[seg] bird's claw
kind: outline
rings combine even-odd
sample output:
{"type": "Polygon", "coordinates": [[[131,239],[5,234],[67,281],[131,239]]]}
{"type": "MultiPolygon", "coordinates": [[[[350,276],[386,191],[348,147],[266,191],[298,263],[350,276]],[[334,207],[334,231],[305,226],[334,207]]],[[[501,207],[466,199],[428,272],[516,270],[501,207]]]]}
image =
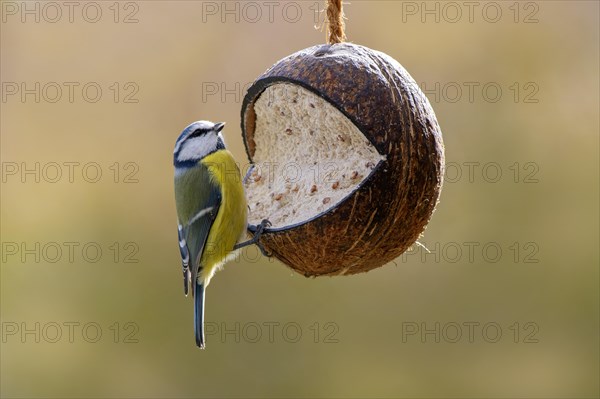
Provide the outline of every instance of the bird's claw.
{"type": "Polygon", "coordinates": [[[256,240],[256,244],[260,250],[263,256],[268,257],[272,257],[272,253],[265,250],[264,246],[260,243],[259,239],[260,237],[263,233],[265,229],[271,227],[272,223],[267,219],[263,219],[258,227],[256,232],[255,234],[256,240]]]}
{"type": "Polygon", "coordinates": [[[245,242],[236,244],[233,249],[236,250],[242,248],[249,245],[256,244],[259,248],[261,252],[264,256],[270,257],[272,255],[266,251],[260,242],[260,238],[266,228],[272,226],[271,222],[267,219],[263,219],[257,227],[256,231],[251,239],[245,242]]]}

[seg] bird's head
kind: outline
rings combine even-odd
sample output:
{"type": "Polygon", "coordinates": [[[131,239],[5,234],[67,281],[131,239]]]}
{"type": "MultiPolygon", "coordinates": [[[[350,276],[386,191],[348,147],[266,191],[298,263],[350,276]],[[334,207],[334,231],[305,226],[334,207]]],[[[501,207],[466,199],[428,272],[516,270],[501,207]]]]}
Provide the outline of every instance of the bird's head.
{"type": "Polygon", "coordinates": [[[214,152],[225,148],[224,141],[221,132],[226,123],[215,123],[208,121],[198,121],[191,124],[185,128],[176,141],[174,152],[174,165],[177,167],[192,167],[201,159],[214,152]]]}

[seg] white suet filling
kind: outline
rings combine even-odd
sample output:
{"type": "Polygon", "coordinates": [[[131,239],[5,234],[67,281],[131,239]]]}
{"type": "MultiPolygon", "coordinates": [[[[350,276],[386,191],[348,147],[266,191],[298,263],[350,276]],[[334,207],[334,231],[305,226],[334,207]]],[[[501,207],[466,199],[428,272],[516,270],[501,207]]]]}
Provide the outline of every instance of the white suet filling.
{"type": "Polygon", "coordinates": [[[269,219],[274,229],[303,222],[335,206],[351,193],[371,172],[380,161],[385,159],[347,117],[322,98],[302,87],[289,83],[278,83],[268,87],[255,102],[256,122],[254,136],[255,148],[254,161],[256,166],[245,183],[249,207],[249,223],[258,224],[264,219],[269,219]]]}

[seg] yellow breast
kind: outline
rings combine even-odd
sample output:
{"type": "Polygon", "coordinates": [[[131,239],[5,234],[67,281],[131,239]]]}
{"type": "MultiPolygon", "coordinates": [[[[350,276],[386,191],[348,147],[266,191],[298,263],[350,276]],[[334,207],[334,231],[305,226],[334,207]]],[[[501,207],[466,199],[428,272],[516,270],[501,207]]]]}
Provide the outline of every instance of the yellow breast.
{"type": "Polygon", "coordinates": [[[226,150],[220,150],[205,157],[201,162],[209,171],[211,178],[221,189],[221,204],[209,234],[201,260],[203,268],[201,277],[207,286],[212,276],[228,259],[232,252],[234,246],[245,233],[247,225],[247,203],[242,183],[240,171],[230,152],[226,150]]]}

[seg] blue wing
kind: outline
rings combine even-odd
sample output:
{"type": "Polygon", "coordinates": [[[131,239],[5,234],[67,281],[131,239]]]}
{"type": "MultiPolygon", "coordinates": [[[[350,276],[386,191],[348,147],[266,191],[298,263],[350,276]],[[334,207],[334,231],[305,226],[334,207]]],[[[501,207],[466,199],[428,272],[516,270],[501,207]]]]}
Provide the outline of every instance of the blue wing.
{"type": "Polygon", "coordinates": [[[184,287],[184,293],[187,297],[189,289],[189,281],[190,277],[189,272],[189,259],[190,261],[189,251],[186,238],[185,239],[185,234],[183,230],[183,227],[180,223],[178,226],[178,236],[180,252],[181,257],[182,261],[183,281],[184,287]]]}
{"type": "Polygon", "coordinates": [[[210,230],[221,205],[221,189],[210,179],[208,170],[201,164],[176,177],[176,201],[179,223],[178,230],[180,253],[181,253],[184,285],[184,292],[186,296],[191,282],[193,295],[196,289],[196,280],[203,266],[200,262],[210,230]]]}

